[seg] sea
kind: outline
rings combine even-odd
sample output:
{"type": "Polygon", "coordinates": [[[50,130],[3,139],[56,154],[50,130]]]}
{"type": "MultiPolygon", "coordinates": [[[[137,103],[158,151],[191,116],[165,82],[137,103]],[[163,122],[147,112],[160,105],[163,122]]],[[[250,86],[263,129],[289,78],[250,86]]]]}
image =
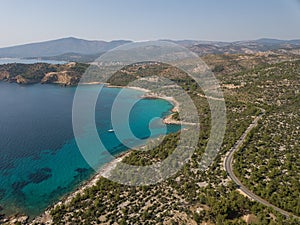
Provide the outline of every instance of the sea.
{"type": "Polygon", "coordinates": [[[67,62],[63,61],[50,60],[36,59],[31,59],[15,58],[0,58],[0,65],[7,64],[16,63],[27,64],[40,63],[57,64],[64,64],[67,62]]]}
{"type": "MultiPolygon", "coordinates": [[[[47,207],[74,190],[85,181],[89,179],[95,172],[84,159],[75,141],[72,125],[72,105],[76,87],[64,87],[48,84],[21,85],[13,83],[0,82],[0,198],[1,214],[11,215],[16,213],[28,215],[32,218],[43,212],[47,207]]],[[[162,118],[170,114],[173,106],[170,102],[160,99],[145,99],[141,97],[144,93],[137,90],[127,89],[123,93],[124,104],[136,103],[130,112],[129,122],[120,120],[120,126],[124,126],[128,122],[134,135],[142,139],[154,138],[167,133],[180,131],[180,125],[163,125],[162,118]],[[148,129],[151,123],[151,131],[148,129]]],[[[102,87],[101,96],[98,100],[95,109],[95,121],[99,137],[108,151],[115,156],[129,149],[123,144],[127,134],[118,135],[108,130],[112,129],[111,114],[113,102],[122,89],[102,87]]],[[[99,90],[100,85],[85,85],[86,92],[95,92],[99,90]]],[[[98,159],[102,160],[99,167],[108,162],[106,158],[102,156],[98,159]]],[[[89,145],[96,145],[86,137],[89,145]]]]}

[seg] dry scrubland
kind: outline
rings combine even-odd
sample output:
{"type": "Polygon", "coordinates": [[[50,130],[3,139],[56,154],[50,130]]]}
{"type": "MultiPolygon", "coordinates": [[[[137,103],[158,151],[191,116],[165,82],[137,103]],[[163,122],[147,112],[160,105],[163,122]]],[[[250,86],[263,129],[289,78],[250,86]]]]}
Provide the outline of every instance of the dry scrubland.
{"type": "MultiPolygon", "coordinates": [[[[259,107],[267,111],[256,129],[250,133],[245,144],[235,156],[234,168],[236,173],[243,183],[255,193],[273,204],[294,214],[300,216],[300,197],[299,125],[300,56],[290,51],[281,51],[274,53],[204,55],[203,59],[214,71],[221,84],[226,102],[227,112],[227,128],[223,144],[217,157],[212,166],[206,171],[200,171],[199,164],[209,137],[210,123],[210,112],[207,101],[199,87],[182,72],[166,65],[136,65],[125,68],[110,79],[110,83],[114,85],[124,85],[138,77],[144,77],[155,74],[159,76],[165,76],[180,85],[190,95],[198,109],[201,129],[198,146],[190,161],[174,176],[156,185],[140,187],[133,187],[117,184],[105,178],[100,178],[94,186],[85,189],[83,193],[75,196],[70,202],[61,204],[49,210],[50,214],[44,218],[48,223],[61,224],[217,224],[299,224],[300,221],[292,217],[287,218],[275,211],[249,199],[240,193],[237,186],[231,182],[223,168],[223,160],[224,156],[240,137],[253,120],[260,112],[259,107]]],[[[166,137],[161,145],[150,151],[134,151],[123,159],[123,162],[134,165],[147,165],[164,159],[172,153],[177,144],[179,134],[171,134],[166,137]]],[[[174,120],[179,115],[174,114],[174,120]]],[[[110,176],[115,176],[113,170],[110,176]]],[[[41,220],[35,222],[41,224],[41,220]]]]}

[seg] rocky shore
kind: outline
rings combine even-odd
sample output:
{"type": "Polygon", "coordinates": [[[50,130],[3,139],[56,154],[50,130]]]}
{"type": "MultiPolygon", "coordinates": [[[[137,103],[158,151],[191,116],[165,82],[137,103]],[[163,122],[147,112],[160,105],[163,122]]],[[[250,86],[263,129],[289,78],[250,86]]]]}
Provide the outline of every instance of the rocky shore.
{"type": "Polygon", "coordinates": [[[72,62],[67,64],[56,65],[43,63],[27,64],[22,64],[16,63],[0,65],[0,81],[4,81],[21,84],[31,84],[40,83],[44,84],[49,83],[58,84],[64,86],[72,86],[78,84],[82,75],[89,65],[88,64],[76,63],[72,62]]]}

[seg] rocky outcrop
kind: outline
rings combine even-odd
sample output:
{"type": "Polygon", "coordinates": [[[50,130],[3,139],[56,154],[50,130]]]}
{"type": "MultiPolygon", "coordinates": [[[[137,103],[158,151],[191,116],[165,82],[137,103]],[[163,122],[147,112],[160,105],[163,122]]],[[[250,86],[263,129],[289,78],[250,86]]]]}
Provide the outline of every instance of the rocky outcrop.
{"type": "Polygon", "coordinates": [[[15,82],[19,84],[29,84],[38,82],[39,81],[31,80],[27,79],[21,75],[18,75],[14,77],[11,77],[9,72],[5,71],[0,71],[0,81],[5,80],[11,82],[15,82]]]}
{"type": "Polygon", "coordinates": [[[62,85],[66,86],[77,85],[79,82],[82,75],[88,67],[88,64],[83,64],[71,62],[71,63],[60,65],[54,65],[42,63],[30,64],[19,64],[17,63],[0,65],[0,80],[22,84],[43,83],[53,83],[62,85]]]}
{"type": "Polygon", "coordinates": [[[9,72],[5,71],[0,71],[0,82],[1,80],[5,80],[9,79],[9,74],[10,76],[9,72]]]}
{"type": "Polygon", "coordinates": [[[28,224],[29,220],[29,217],[25,215],[14,215],[16,216],[12,216],[8,218],[3,219],[1,220],[0,218],[0,224],[8,225],[12,225],[19,224],[24,225],[28,224]]]}
{"type": "Polygon", "coordinates": [[[20,75],[17,76],[13,78],[16,82],[16,83],[21,84],[27,84],[32,83],[34,82],[30,81],[22,76],[20,75]]]}
{"type": "Polygon", "coordinates": [[[47,73],[41,81],[42,84],[49,83],[54,83],[69,86],[78,84],[79,80],[80,80],[80,76],[76,75],[74,72],[68,71],[63,71],[61,72],[53,72],[47,73]]]}

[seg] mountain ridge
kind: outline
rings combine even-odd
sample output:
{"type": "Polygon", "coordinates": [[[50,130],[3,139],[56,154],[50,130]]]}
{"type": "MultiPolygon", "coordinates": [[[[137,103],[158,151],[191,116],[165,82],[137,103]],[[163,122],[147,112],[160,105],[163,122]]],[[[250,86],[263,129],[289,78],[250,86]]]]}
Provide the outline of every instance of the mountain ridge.
{"type": "Polygon", "coordinates": [[[0,57],[13,57],[19,58],[38,57],[46,57],[60,55],[71,52],[74,53],[90,55],[91,54],[95,54],[107,51],[118,46],[124,44],[129,43],[132,41],[120,40],[114,40],[109,42],[103,41],[91,40],[87,40],[71,37],[63,38],[47,41],[32,43],[21,45],[12,46],[3,48],[0,48],[0,57]]]}
{"type": "MultiPolygon", "coordinates": [[[[54,40],[26,44],[0,48],[0,57],[21,58],[31,58],[48,57],[68,58],[64,55],[71,55],[70,59],[78,57],[82,59],[81,61],[85,62],[94,57],[94,56],[98,56],[114,48],[127,43],[133,42],[129,40],[116,40],[110,41],[92,40],[88,40],[72,37],[67,37],[54,40]]],[[[258,40],[238,41],[229,42],[215,41],[187,40],[175,40],[163,39],[160,41],[169,41],[186,47],[200,55],[226,53],[254,53],[271,50],[283,49],[300,48],[300,39],[289,40],[285,40],[266,38],[256,39],[258,40]]]]}

